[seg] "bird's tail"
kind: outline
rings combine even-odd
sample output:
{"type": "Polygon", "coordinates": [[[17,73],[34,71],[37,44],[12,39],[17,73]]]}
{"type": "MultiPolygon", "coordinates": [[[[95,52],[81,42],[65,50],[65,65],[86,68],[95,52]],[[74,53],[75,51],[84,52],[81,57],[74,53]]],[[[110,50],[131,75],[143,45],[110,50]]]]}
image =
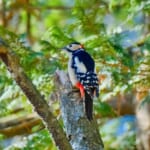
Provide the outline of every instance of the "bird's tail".
{"type": "Polygon", "coordinates": [[[90,94],[88,94],[85,90],[85,109],[86,115],[89,121],[93,120],[93,100],[90,94]]]}

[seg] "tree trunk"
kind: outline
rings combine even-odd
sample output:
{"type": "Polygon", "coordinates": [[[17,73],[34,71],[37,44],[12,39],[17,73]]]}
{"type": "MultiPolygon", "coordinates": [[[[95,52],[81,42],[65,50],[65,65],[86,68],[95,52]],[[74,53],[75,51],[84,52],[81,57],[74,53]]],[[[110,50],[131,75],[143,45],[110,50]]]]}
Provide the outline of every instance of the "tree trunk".
{"type": "Polygon", "coordinates": [[[103,143],[99,132],[98,127],[95,120],[89,121],[86,117],[84,109],[84,101],[81,100],[79,93],[79,91],[77,91],[73,90],[67,74],[62,71],[57,70],[56,73],[57,80],[55,81],[57,90],[59,92],[59,96],[61,108],[62,117],[63,119],[66,132],[67,135],[74,150],[103,150],[103,143]]]}
{"type": "Polygon", "coordinates": [[[138,127],[137,140],[137,149],[140,150],[150,150],[150,104],[149,102],[145,102],[144,104],[139,103],[137,106],[136,112],[137,122],[138,127]]]}

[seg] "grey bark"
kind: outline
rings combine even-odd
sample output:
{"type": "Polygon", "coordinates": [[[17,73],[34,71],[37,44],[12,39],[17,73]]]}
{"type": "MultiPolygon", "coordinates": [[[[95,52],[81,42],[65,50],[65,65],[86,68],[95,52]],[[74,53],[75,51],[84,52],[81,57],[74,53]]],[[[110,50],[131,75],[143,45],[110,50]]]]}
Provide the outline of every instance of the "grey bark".
{"type": "Polygon", "coordinates": [[[79,91],[77,91],[73,90],[71,84],[67,75],[65,72],[58,70],[56,72],[57,77],[56,84],[57,91],[58,90],[61,108],[62,117],[63,119],[66,132],[72,146],[73,150],[103,150],[104,148],[98,128],[98,127],[95,120],[89,121],[86,117],[84,109],[84,101],[80,99],[79,91]]]}
{"type": "Polygon", "coordinates": [[[137,106],[136,111],[137,123],[138,127],[137,140],[138,145],[137,143],[137,149],[140,150],[150,150],[150,104],[149,102],[145,102],[144,104],[139,103],[137,106]]]}

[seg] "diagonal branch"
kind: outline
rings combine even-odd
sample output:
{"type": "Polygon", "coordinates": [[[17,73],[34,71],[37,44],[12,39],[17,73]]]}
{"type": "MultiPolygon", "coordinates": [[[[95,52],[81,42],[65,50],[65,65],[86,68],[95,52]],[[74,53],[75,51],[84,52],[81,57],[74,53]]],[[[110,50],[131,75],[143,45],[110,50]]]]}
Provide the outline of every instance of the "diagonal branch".
{"type": "Polygon", "coordinates": [[[4,62],[12,76],[16,82],[20,87],[29,100],[32,104],[35,110],[38,114],[43,120],[44,121],[47,128],[52,135],[54,140],[56,144],[60,150],[72,150],[71,146],[69,143],[64,131],[63,130],[58,121],[54,116],[51,111],[47,103],[37,90],[30,80],[26,75],[21,67],[19,63],[19,59],[15,53],[9,47],[3,40],[3,39],[0,38],[0,57],[3,62],[4,62]]]}

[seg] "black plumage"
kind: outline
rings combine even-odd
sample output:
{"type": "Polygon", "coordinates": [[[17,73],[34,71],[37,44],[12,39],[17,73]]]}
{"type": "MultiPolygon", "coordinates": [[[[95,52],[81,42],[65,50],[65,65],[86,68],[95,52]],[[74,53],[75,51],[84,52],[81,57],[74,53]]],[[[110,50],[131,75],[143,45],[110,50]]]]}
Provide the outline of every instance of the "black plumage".
{"type": "Polygon", "coordinates": [[[73,52],[72,57],[72,62],[71,66],[75,71],[76,76],[77,78],[84,87],[88,94],[90,94],[91,98],[92,96],[93,98],[94,90],[96,95],[98,98],[99,93],[99,89],[98,80],[96,73],[94,72],[95,66],[94,60],[91,57],[87,52],[82,49],[80,49],[73,52]],[[87,72],[82,72],[81,68],[79,72],[78,66],[79,67],[81,67],[76,65],[75,58],[78,58],[79,61],[85,65],[86,71],[87,72]]]}
{"type": "Polygon", "coordinates": [[[83,47],[83,45],[78,42],[73,42],[62,49],[64,50],[69,54],[68,71],[70,79],[70,80],[74,86],[80,89],[81,97],[84,98],[85,104],[85,109],[86,115],[89,120],[92,120],[93,118],[93,99],[96,95],[98,98],[99,94],[99,88],[97,75],[95,72],[95,63],[91,56],[87,53],[83,47]]]}

